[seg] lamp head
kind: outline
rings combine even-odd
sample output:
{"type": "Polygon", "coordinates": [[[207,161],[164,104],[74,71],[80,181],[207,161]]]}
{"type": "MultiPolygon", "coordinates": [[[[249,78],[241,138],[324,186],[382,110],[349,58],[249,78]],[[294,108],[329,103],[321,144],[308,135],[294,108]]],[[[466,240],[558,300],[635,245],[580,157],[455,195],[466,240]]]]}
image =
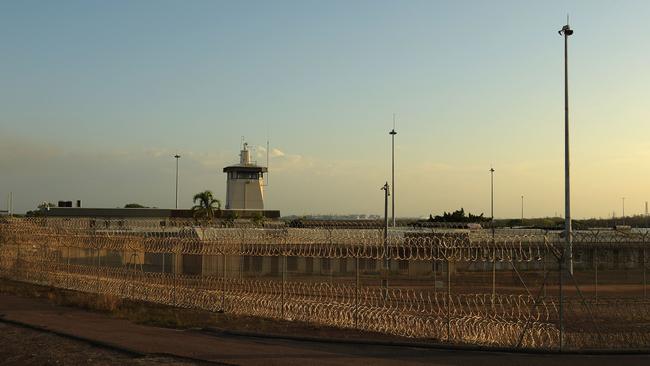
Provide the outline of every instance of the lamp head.
{"type": "Polygon", "coordinates": [[[561,35],[569,36],[573,34],[574,32],[570,27],[568,24],[564,26],[563,26],[561,30],[557,32],[561,35]]]}

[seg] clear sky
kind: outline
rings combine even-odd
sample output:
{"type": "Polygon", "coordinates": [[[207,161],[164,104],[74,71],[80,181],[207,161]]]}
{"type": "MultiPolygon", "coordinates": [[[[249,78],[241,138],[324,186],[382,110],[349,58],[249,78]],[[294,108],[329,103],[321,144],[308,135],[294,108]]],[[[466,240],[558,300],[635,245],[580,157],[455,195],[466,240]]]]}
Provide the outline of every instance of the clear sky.
{"type": "Polygon", "coordinates": [[[390,178],[390,131],[393,113],[397,114],[396,165],[396,209],[398,216],[419,216],[459,208],[489,214],[489,165],[495,168],[495,217],[519,217],[521,195],[525,196],[525,216],[550,216],[563,211],[563,39],[557,34],[569,12],[575,33],[570,40],[573,217],[620,215],[622,197],[626,197],[626,214],[642,213],[645,200],[650,200],[650,21],[650,2],[644,1],[178,1],[0,1],[0,196],[13,192],[16,212],[34,208],[39,202],[82,199],[87,207],[116,207],[132,202],[166,208],[174,205],[174,153],[181,153],[181,207],[190,207],[192,194],[208,188],[225,199],[225,178],[221,167],[237,161],[241,135],[256,149],[262,162],[267,134],[273,149],[266,205],[285,214],[383,212],[382,184],[390,178]]]}

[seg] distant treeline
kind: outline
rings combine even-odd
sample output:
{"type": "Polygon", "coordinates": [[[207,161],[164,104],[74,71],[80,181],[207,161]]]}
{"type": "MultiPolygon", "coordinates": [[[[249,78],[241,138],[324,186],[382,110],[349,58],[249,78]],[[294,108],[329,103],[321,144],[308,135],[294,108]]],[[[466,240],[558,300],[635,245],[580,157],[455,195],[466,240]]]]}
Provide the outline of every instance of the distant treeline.
{"type": "Polygon", "coordinates": [[[464,208],[460,208],[460,209],[453,212],[443,212],[443,214],[434,216],[430,215],[427,221],[432,222],[460,223],[478,223],[489,222],[491,218],[486,218],[482,212],[480,215],[475,215],[471,213],[465,214],[464,208]]]}
{"type": "MultiPolygon", "coordinates": [[[[617,226],[625,225],[634,228],[645,228],[650,226],[650,217],[639,215],[635,216],[622,218],[613,218],[606,219],[600,218],[596,218],[572,220],[572,225],[574,229],[603,228],[613,228],[617,226]]],[[[556,230],[562,230],[564,227],[564,218],[558,217],[548,217],[546,218],[526,218],[522,221],[521,219],[495,219],[494,223],[495,227],[504,227],[523,226],[533,228],[556,230]]]]}
{"type": "MultiPolygon", "coordinates": [[[[607,219],[599,218],[572,220],[573,227],[576,229],[598,228],[613,227],[621,225],[626,225],[634,228],[649,227],[650,223],[650,217],[641,215],[622,218],[611,218],[607,219]]],[[[564,227],[564,218],[558,217],[546,217],[542,218],[506,219],[494,219],[494,227],[522,227],[555,230],[562,230],[564,227]]],[[[445,212],[441,215],[430,215],[428,220],[419,220],[416,222],[463,223],[478,223],[485,227],[490,226],[491,217],[484,217],[483,213],[477,215],[470,213],[466,214],[463,208],[452,212],[445,212]]]]}

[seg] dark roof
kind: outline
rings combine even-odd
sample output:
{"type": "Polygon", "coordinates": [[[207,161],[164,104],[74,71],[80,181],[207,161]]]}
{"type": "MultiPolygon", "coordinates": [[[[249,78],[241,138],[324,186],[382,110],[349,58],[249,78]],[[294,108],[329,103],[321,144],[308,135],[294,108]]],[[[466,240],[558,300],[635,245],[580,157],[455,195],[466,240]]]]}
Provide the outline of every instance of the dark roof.
{"type": "Polygon", "coordinates": [[[258,166],[254,165],[248,165],[236,164],[238,165],[233,165],[223,168],[223,172],[235,171],[248,172],[266,172],[268,171],[267,167],[258,166]]]}
{"type": "MultiPolygon", "coordinates": [[[[44,216],[65,217],[83,217],[106,218],[192,218],[193,214],[192,210],[186,209],[168,209],[146,208],[49,208],[38,211],[44,216]]],[[[280,210],[237,210],[223,209],[215,213],[215,218],[227,217],[231,215],[235,215],[241,218],[247,218],[252,217],[258,213],[264,217],[274,219],[280,217],[280,210]]]]}

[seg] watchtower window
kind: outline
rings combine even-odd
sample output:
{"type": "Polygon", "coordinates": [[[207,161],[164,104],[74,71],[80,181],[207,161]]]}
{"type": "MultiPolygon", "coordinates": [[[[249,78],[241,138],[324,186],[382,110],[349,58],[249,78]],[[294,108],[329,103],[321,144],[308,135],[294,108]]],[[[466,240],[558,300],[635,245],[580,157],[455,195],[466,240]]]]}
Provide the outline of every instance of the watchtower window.
{"type": "Polygon", "coordinates": [[[255,180],[259,179],[259,172],[237,172],[236,175],[237,173],[236,179],[248,179],[255,180]]]}

